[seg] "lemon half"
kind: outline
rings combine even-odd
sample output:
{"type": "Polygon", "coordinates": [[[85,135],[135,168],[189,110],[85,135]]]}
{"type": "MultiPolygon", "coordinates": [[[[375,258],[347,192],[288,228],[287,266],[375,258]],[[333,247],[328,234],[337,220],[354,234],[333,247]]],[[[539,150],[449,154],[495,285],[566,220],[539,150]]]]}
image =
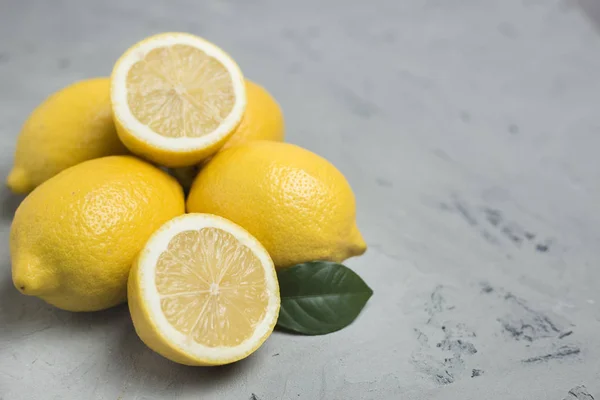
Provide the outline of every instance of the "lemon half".
{"type": "Polygon", "coordinates": [[[246,106],[246,98],[244,77],[235,61],[219,47],[199,37],[183,33],[163,33],[143,40],[126,51],[115,64],[111,77],[111,101],[118,134],[123,142],[131,151],[148,159],[169,167],[189,166],[198,163],[216,152],[233,133],[242,120],[246,106]]]}
{"type": "Polygon", "coordinates": [[[254,352],[271,334],[277,319],[280,305],[279,289],[273,263],[268,253],[257,240],[241,227],[223,218],[207,214],[188,214],[176,218],[166,223],[150,238],[131,270],[128,285],[128,301],[136,331],[142,340],[152,349],[170,360],[187,365],[222,365],[242,359],[254,352]]]}

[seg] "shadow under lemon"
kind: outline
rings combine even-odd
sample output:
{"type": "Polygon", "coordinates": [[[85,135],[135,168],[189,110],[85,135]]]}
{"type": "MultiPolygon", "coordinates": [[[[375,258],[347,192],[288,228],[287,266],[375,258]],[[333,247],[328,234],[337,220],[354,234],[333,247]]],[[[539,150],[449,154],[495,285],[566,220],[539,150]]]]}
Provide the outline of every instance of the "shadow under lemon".
{"type": "Polygon", "coordinates": [[[0,275],[0,328],[0,340],[14,342],[21,338],[30,336],[51,329],[58,329],[71,335],[80,333],[84,335],[92,328],[111,329],[121,321],[129,319],[127,305],[123,304],[106,310],[89,313],[76,313],[62,310],[51,305],[36,297],[23,295],[15,288],[12,281],[10,263],[5,267],[0,275]]]}
{"type": "MultiPolygon", "coordinates": [[[[123,330],[116,348],[111,350],[114,367],[118,370],[117,374],[130,379],[132,393],[137,391],[136,384],[144,384],[144,392],[151,392],[153,388],[159,391],[169,389],[163,395],[172,395],[179,388],[196,394],[201,397],[229,387],[233,381],[242,380],[249,371],[256,370],[260,364],[266,361],[262,358],[270,358],[266,351],[259,349],[248,357],[237,362],[220,366],[204,367],[195,367],[178,364],[167,359],[147,347],[136,334],[133,324],[129,323],[123,330]]],[[[123,394],[126,398],[128,394],[126,390],[123,394]]]]}

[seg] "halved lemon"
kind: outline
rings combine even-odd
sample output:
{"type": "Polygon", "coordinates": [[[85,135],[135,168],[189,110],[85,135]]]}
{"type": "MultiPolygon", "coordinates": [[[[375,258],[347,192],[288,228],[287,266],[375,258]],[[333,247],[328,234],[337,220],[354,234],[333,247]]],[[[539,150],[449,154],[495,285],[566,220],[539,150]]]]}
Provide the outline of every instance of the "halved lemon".
{"type": "Polygon", "coordinates": [[[143,342],[156,352],[173,361],[188,365],[222,365],[245,358],[259,348],[272,332],[277,319],[280,305],[279,289],[274,265],[268,253],[258,241],[241,227],[223,218],[207,214],[187,214],[168,221],[149,240],[131,269],[128,284],[128,298],[130,311],[136,331],[143,342]]]}
{"type": "Polygon", "coordinates": [[[219,47],[199,37],[184,33],[164,33],[147,38],[128,49],[115,64],[111,77],[111,100],[115,122],[119,136],[125,145],[133,152],[150,160],[169,167],[178,167],[196,164],[218,151],[233,133],[242,120],[246,106],[246,98],[244,77],[235,61],[219,47]]]}

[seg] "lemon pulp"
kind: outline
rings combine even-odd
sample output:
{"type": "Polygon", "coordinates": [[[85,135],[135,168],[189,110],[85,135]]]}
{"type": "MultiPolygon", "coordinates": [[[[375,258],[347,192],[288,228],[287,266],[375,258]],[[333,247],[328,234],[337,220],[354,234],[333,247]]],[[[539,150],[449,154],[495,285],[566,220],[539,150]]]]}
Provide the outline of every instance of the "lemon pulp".
{"type": "Polygon", "coordinates": [[[229,115],[233,109],[236,99],[233,81],[226,67],[219,61],[198,48],[182,44],[177,44],[167,47],[161,47],[151,50],[139,61],[133,64],[127,75],[126,81],[128,106],[135,118],[161,136],[173,138],[181,137],[198,138],[215,131],[229,115]]]}
{"type": "Polygon", "coordinates": [[[155,278],[161,309],[168,322],[178,331],[200,344],[208,347],[235,346],[250,338],[258,325],[264,318],[269,299],[265,279],[265,273],[260,260],[249,248],[240,243],[233,235],[219,228],[207,227],[199,230],[184,231],[174,236],[169,243],[167,249],[160,255],[156,265],[155,278]]]}

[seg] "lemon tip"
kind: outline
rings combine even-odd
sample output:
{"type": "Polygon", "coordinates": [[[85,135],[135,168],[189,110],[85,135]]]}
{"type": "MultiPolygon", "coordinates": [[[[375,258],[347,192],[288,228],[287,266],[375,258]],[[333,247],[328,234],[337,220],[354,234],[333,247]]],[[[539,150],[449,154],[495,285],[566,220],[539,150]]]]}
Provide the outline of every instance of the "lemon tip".
{"type": "Polygon", "coordinates": [[[367,249],[367,245],[362,235],[356,226],[354,226],[353,229],[351,242],[350,251],[351,256],[359,256],[365,253],[367,249]]]}
{"type": "Polygon", "coordinates": [[[44,284],[41,280],[32,278],[27,276],[15,276],[13,279],[13,283],[16,289],[20,291],[23,294],[33,296],[38,296],[47,293],[47,289],[44,284]]]}
{"type": "Polygon", "coordinates": [[[6,184],[9,189],[13,192],[23,194],[28,192],[32,189],[24,170],[20,168],[13,168],[10,172],[6,180],[6,184]]]}
{"type": "Polygon", "coordinates": [[[35,257],[20,257],[13,265],[13,272],[12,277],[15,288],[25,295],[38,296],[48,294],[55,290],[58,285],[56,278],[52,271],[40,265],[39,260],[35,257]]]}

